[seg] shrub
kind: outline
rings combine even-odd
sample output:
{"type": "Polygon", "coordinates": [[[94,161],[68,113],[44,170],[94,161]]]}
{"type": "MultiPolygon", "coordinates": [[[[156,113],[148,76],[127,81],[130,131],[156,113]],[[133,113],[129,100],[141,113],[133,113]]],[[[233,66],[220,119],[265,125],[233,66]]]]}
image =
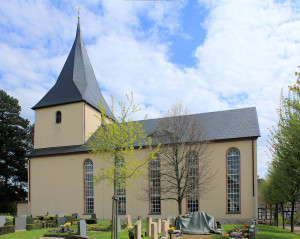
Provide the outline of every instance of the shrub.
{"type": "Polygon", "coordinates": [[[26,226],[26,230],[30,230],[41,229],[43,228],[43,224],[41,223],[35,223],[33,224],[27,224],[26,226]]]}
{"type": "Polygon", "coordinates": [[[68,237],[79,234],[77,233],[62,233],[50,232],[46,232],[45,234],[44,232],[44,237],[68,237]]]}
{"type": "Polygon", "coordinates": [[[33,217],[29,216],[26,218],[26,224],[28,225],[29,224],[33,224],[35,219],[33,217]]]}
{"type": "Polygon", "coordinates": [[[86,223],[89,224],[97,224],[97,219],[85,219],[86,223]]]}
{"type": "Polygon", "coordinates": [[[87,227],[87,231],[110,231],[111,229],[111,225],[88,225],[87,227]]]}
{"type": "Polygon", "coordinates": [[[14,217],[12,216],[7,215],[6,217],[5,215],[6,222],[4,226],[14,225],[14,217]]]}
{"type": "Polygon", "coordinates": [[[75,219],[75,217],[73,216],[65,215],[66,221],[67,222],[71,222],[72,223],[75,219]]]}
{"type": "Polygon", "coordinates": [[[8,225],[10,226],[6,226],[0,227],[0,235],[2,235],[10,233],[14,233],[15,231],[15,226],[13,225],[8,225]]]}

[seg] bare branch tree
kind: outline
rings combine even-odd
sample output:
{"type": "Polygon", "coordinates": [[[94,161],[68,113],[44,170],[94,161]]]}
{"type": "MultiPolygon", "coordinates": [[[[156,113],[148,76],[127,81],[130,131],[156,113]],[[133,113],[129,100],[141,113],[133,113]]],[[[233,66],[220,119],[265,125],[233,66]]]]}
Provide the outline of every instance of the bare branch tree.
{"type": "MultiPolygon", "coordinates": [[[[194,202],[195,207],[190,210],[198,210],[198,203],[199,199],[205,196],[212,188],[212,183],[214,176],[208,149],[209,142],[207,132],[200,122],[199,115],[188,115],[188,110],[182,106],[182,102],[177,102],[167,111],[164,118],[159,119],[157,126],[152,135],[153,142],[162,144],[158,156],[160,163],[160,200],[175,200],[178,204],[178,213],[182,215],[182,203],[185,198],[194,202]]],[[[150,198],[151,189],[149,189],[148,194],[150,198]]]]}

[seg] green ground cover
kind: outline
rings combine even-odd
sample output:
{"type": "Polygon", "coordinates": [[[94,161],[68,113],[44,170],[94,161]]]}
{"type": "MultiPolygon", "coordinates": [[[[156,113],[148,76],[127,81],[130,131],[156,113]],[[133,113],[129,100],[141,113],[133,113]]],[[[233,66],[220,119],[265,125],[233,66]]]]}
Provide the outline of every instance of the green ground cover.
{"type": "MultiPolygon", "coordinates": [[[[300,239],[300,235],[298,235],[287,230],[278,227],[265,225],[257,225],[258,230],[259,232],[256,239],[300,239]]],[[[35,230],[18,232],[4,235],[0,237],[0,239],[22,239],[33,238],[37,239],[43,236],[44,232],[46,232],[51,229],[38,229],[40,230],[35,230]]],[[[87,236],[97,239],[110,239],[110,232],[87,232],[87,236]]],[[[222,225],[225,231],[238,227],[243,225],[236,225],[228,224],[226,225],[222,225]]],[[[119,239],[128,239],[128,231],[123,231],[119,233],[119,239]]],[[[214,235],[211,239],[219,239],[223,237],[220,235],[214,235]]],[[[109,222],[99,221],[98,220],[98,224],[109,224],[109,222]]],[[[72,226],[71,229],[73,230],[77,230],[77,226],[72,226]]],[[[150,239],[150,237],[142,237],[145,239],[150,239]]],[[[145,223],[143,223],[144,227],[145,229],[145,223]]]]}

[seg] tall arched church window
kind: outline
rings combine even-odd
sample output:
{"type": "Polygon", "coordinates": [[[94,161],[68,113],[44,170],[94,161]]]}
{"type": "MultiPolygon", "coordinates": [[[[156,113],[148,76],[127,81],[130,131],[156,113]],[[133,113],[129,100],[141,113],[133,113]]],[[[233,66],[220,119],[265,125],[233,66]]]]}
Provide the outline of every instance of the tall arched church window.
{"type": "Polygon", "coordinates": [[[192,152],[190,153],[189,153],[186,159],[187,175],[187,183],[188,187],[187,200],[187,211],[188,213],[198,211],[199,209],[199,183],[198,185],[199,179],[199,162],[197,154],[193,152],[192,152]]]}
{"type": "Polygon", "coordinates": [[[232,149],[228,151],[227,156],[227,213],[239,213],[240,211],[240,155],[238,150],[236,149],[232,149]]]}
{"type": "MultiPolygon", "coordinates": [[[[126,185],[119,183],[117,186],[117,196],[119,200],[118,201],[118,213],[121,214],[125,215],[126,213],[126,185]]],[[[124,166],[124,159],[121,159],[117,160],[117,165],[116,163],[117,169],[117,170],[118,175],[121,171],[121,168],[125,167],[124,166]],[[120,170],[118,170],[119,168],[120,170]]]]}
{"type": "Polygon", "coordinates": [[[150,199],[150,213],[153,214],[160,214],[161,212],[161,190],[160,171],[160,160],[158,156],[157,158],[150,161],[149,166],[150,176],[149,174],[150,186],[150,191],[149,195],[150,199]]]}
{"type": "Polygon", "coordinates": [[[61,120],[62,116],[61,111],[57,111],[56,114],[56,123],[61,123],[61,120]]]}
{"type": "Polygon", "coordinates": [[[94,213],[94,195],[93,176],[93,163],[91,160],[87,160],[84,165],[85,173],[85,180],[84,184],[85,194],[85,213],[88,214],[94,213]]]}

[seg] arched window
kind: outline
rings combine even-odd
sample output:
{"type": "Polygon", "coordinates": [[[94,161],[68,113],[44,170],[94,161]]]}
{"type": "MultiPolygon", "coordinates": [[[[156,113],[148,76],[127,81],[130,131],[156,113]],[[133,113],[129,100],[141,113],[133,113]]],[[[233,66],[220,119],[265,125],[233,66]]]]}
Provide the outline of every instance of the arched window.
{"type": "MultiPolygon", "coordinates": [[[[126,213],[126,186],[123,184],[118,184],[117,187],[117,196],[119,200],[118,201],[118,213],[121,214],[125,215],[126,213]]],[[[124,159],[120,159],[118,160],[116,165],[117,169],[117,174],[119,174],[121,171],[122,170],[118,170],[124,167],[124,159]]]]}
{"type": "Polygon", "coordinates": [[[240,155],[238,150],[236,149],[232,149],[228,151],[227,156],[227,213],[239,213],[240,211],[240,155]]]}
{"type": "Polygon", "coordinates": [[[57,111],[56,114],[56,123],[61,123],[61,117],[62,119],[61,111],[57,111]]]}
{"type": "Polygon", "coordinates": [[[188,189],[187,198],[187,211],[188,213],[198,211],[199,209],[199,200],[198,202],[199,194],[199,187],[198,183],[199,177],[199,162],[197,154],[193,152],[189,153],[186,159],[187,175],[187,180],[188,189]]]}
{"type": "Polygon", "coordinates": [[[90,160],[86,160],[84,164],[85,174],[85,183],[84,181],[85,187],[84,186],[85,191],[85,213],[88,214],[94,213],[94,196],[93,177],[93,162],[90,160]]]}
{"type": "Polygon", "coordinates": [[[150,213],[153,214],[160,214],[161,212],[161,200],[160,195],[161,191],[160,173],[160,160],[158,156],[157,158],[150,161],[149,165],[150,177],[149,176],[150,182],[150,192],[149,197],[150,195],[150,213]]]}

